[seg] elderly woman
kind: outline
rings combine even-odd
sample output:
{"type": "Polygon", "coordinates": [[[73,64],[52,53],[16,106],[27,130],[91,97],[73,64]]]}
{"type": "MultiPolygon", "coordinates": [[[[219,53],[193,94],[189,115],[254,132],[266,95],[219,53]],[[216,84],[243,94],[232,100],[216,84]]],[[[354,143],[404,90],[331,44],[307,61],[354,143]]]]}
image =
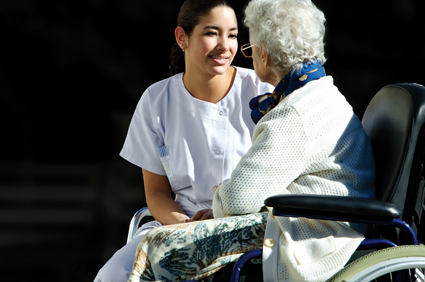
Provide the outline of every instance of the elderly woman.
{"type": "Polygon", "coordinates": [[[184,273],[193,272],[192,278],[203,278],[225,264],[235,259],[235,255],[252,248],[263,247],[263,275],[265,281],[325,281],[343,267],[363,239],[366,229],[361,225],[302,218],[273,217],[262,212],[265,198],[278,194],[310,194],[351,196],[367,198],[375,198],[374,182],[375,172],[371,144],[352,108],[334,85],[332,77],[326,75],[323,66],[325,61],[324,52],[325,16],[310,0],[251,0],[245,11],[245,23],[250,33],[250,44],[242,46],[245,57],[252,57],[246,52],[251,51],[255,71],[261,81],[275,85],[274,91],[251,100],[252,118],[256,124],[250,149],[237,165],[230,178],[214,189],[213,210],[214,220],[169,227],[147,235],[147,239],[138,246],[140,250],[135,265],[136,273],[141,273],[140,277],[157,271],[162,264],[163,276],[170,272],[174,277],[167,276],[169,280],[187,278],[184,273]]]}
{"type": "MultiPolygon", "coordinates": [[[[271,83],[275,86],[274,92],[251,100],[252,117],[256,123],[252,147],[239,163],[229,179],[221,184],[216,191],[213,203],[214,218],[254,213],[259,211],[267,197],[278,194],[313,194],[351,196],[369,198],[375,197],[374,186],[375,172],[371,144],[352,108],[334,85],[332,76],[326,76],[323,65],[325,61],[324,52],[325,16],[310,0],[252,0],[245,10],[246,16],[244,22],[249,29],[250,45],[242,48],[252,48],[252,57],[254,68],[260,80],[271,83]]],[[[277,244],[266,244],[263,256],[263,273],[266,281],[324,281],[344,265],[363,238],[364,227],[357,225],[300,218],[275,218],[268,216],[265,238],[270,238],[277,244]]]]}

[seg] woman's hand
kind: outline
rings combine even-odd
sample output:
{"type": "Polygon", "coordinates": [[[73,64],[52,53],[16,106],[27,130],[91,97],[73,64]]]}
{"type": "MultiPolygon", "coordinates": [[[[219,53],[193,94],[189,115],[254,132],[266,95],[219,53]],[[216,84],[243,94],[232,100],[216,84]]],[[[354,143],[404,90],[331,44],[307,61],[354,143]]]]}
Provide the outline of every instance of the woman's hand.
{"type": "Polygon", "coordinates": [[[218,188],[218,186],[215,186],[212,188],[213,192],[214,194],[218,188]]]}
{"type": "Polygon", "coordinates": [[[212,209],[206,209],[198,211],[190,220],[189,218],[189,222],[202,220],[213,219],[213,214],[212,209]]]}
{"type": "Polygon", "coordinates": [[[219,186],[219,185],[223,184],[221,182],[220,184],[215,186],[212,188],[213,192],[214,193],[215,193],[219,186]]]}

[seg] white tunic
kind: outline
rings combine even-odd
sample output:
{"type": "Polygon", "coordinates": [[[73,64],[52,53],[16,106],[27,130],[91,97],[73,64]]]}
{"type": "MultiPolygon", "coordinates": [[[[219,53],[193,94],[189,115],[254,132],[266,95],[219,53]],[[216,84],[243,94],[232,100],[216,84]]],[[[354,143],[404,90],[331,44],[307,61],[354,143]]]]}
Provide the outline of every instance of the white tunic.
{"type": "Polygon", "coordinates": [[[134,113],[123,148],[120,154],[123,158],[140,167],[153,173],[161,175],[167,175],[173,191],[177,196],[177,200],[185,212],[190,216],[199,209],[210,208],[213,196],[212,187],[221,183],[224,179],[228,178],[238,162],[251,146],[252,133],[255,126],[250,117],[249,101],[257,95],[272,91],[274,87],[265,83],[261,83],[253,70],[236,67],[237,71],[233,85],[228,93],[222,100],[215,104],[196,99],[185,89],[182,73],[178,74],[154,84],[147,89],[142,96],[134,113]]]}
{"type": "MultiPolygon", "coordinates": [[[[371,144],[352,108],[334,85],[332,77],[328,76],[309,83],[289,95],[259,121],[254,132],[252,146],[237,166],[230,179],[222,183],[216,192],[213,205],[214,218],[258,212],[264,204],[264,200],[270,196],[280,194],[313,194],[351,196],[370,198],[375,196],[374,184],[375,170],[371,144]]],[[[265,239],[272,238],[273,244],[266,243],[263,252],[264,281],[325,281],[345,264],[364,237],[343,223],[300,218],[274,217],[268,216],[265,239]]],[[[361,226],[351,226],[358,231],[363,232],[361,226]]]]}
{"type": "MultiPolygon", "coordinates": [[[[249,100],[257,95],[273,91],[273,86],[260,82],[253,70],[236,67],[236,76],[230,91],[221,101],[216,104],[201,101],[192,97],[183,84],[182,73],[153,84],[143,94],[134,113],[123,148],[120,154],[123,158],[144,169],[159,175],[167,175],[173,191],[177,196],[176,201],[180,204],[187,215],[191,217],[200,209],[211,208],[211,201],[213,196],[212,187],[221,183],[224,178],[228,178],[236,165],[250,147],[253,130],[255,126],[250,117],[249,100]]],[[[131,270],[136,249],[144,234],[151,229],[162,225],[156,221],[145,224],[139,228],[134,238],[126,245],[115,253],[99,272],[95,279],[96,282],[121,281],[127,281],[131,270]]]]}

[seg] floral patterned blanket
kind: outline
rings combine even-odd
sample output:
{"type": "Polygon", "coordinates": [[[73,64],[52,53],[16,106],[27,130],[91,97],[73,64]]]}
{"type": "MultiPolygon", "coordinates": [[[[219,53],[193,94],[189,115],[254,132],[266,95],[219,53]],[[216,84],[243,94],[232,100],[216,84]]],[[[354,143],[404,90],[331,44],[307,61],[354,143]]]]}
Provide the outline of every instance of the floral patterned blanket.
{"type": "Polygon", "coordinates": [[[268,212],[253,214],[200,221],[182,224],[159,227],[149,231],[140,243],[137,249],[132,272],[128,281],[132,282],[147,281],[182,281],[186,280],[207,281],[212,281],[213,274],[229,263],[236,261],[242,254],[248,251],[262,248],[268,212]]]}

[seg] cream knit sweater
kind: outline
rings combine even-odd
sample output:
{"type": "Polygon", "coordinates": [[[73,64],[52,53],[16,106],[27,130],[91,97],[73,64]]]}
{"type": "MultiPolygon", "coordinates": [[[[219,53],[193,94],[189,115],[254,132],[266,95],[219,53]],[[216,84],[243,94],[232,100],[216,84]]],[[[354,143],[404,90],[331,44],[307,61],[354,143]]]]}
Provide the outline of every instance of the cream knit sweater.
{"type": "MultiPolygon", "coordinates": [[[[310,82],[302,88],[294,91],[259,121],[254,131],[252,147],[241,160],[229,179],[223,182],[216,191],[213,203],[214,218],[259,212],[267,197],[278,194],[305,194],[342,195],[369,198],[375,198],[374,185],[375,175],[374,162],[370,142],[352,108],[334,85],[332,77],[328,76],[321,79],[310,82]]],[[[324,281],[341,268],[348,260],[364,237],[353,229],[363,233],[359,225],[350,227],[345,223],[296,218],[275,217],[269,216],[266,232],[266,238],[271,237],[277,243],[264,250],[263,265],[265,281],[324,281]]]]}

